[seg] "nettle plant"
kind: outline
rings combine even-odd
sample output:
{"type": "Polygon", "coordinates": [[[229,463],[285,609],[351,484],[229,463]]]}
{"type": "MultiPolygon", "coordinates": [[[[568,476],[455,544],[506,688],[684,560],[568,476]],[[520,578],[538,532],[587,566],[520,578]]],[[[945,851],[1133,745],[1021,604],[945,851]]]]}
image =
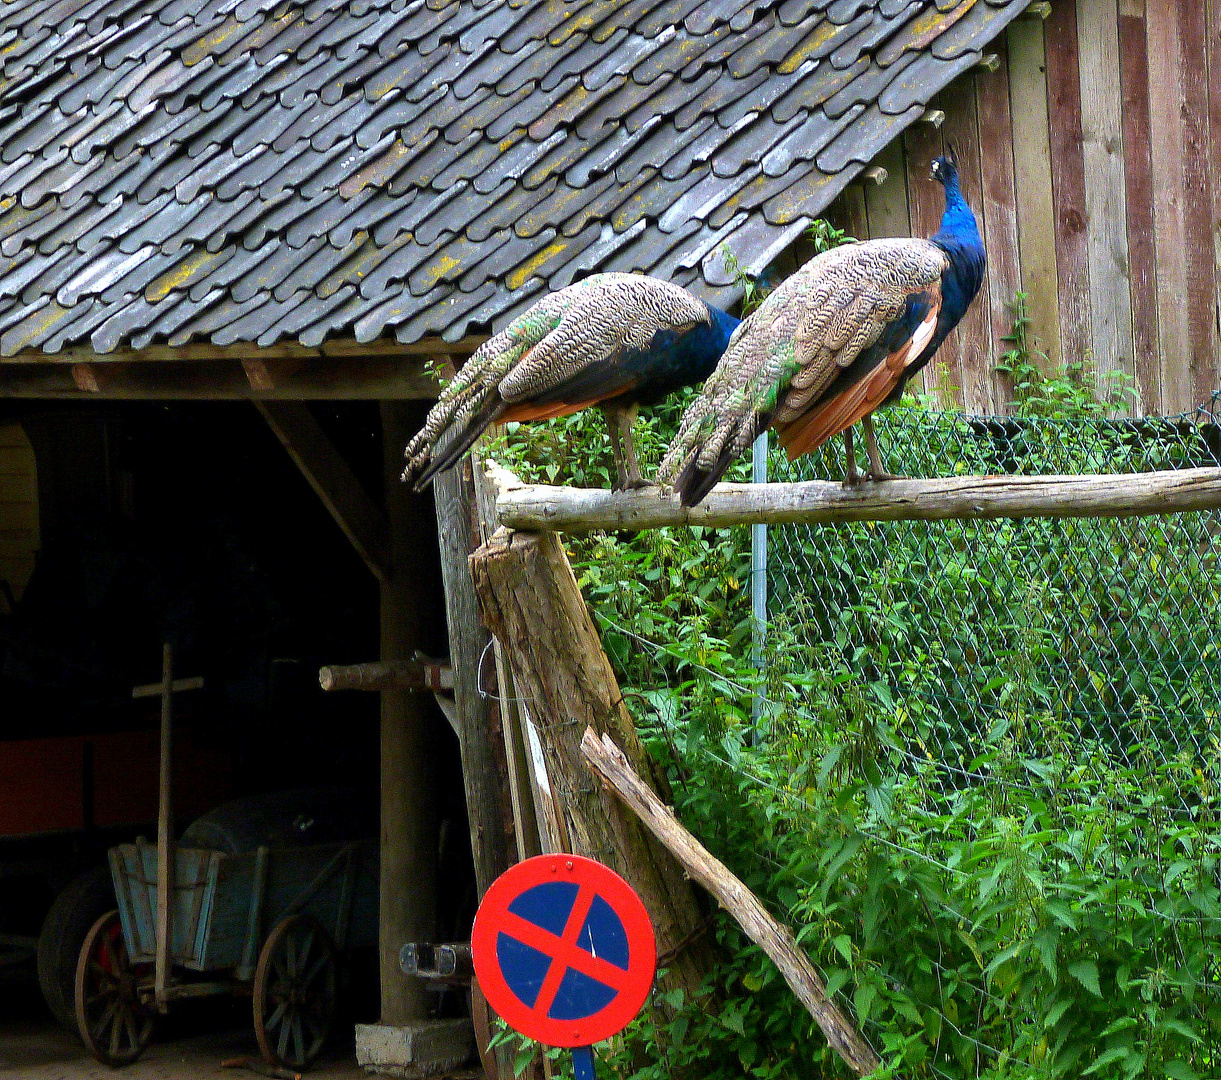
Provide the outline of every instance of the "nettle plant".
{"type": "MultiPolygon", "coordinates": [[[[751,666],[749,530],[670,529],[566,538],[569,553],[647,747],[669,775],[679,817],[790,926],[885,1062],[880,1076],[1012,1080],[1067,1078],[1206,1080],[1221,1077],[1221,726],[1217,703],[1218,637],[1214,616],[1221,593],[1213,518],[1197,515],[1174,520],[900,523],[772,530],[771,613],[761,670],[751,666]]],[[[723,958],[696,1000],[656,1002],[609,1049],[602,1068],[623,1080],[822,1078],[848,1075],[767,958],[722,914],[711,923],[723,958]]],[[[1079,472],[1179,464],[1194,451],[1182,440],[1109,420],[1096,395],[1046,387],[1035,387],[1008,428],[907,403],[886,415],[890,445],[906,441],[905,469],[918,476],[984,471],[1079,472]]],[[[515,430],[490,452],[527,481],[606,486],[609,455],[598,420],[585,415],[515,430]]],[[[642,462],[656,465],[691,391],[638,421],[642,462]]],[[[839,475],[834,453],[790,471],[775,457],[775,476],[839,475]]],[[[749,465],[739,462],[730,478],[745,481],[749,465]]]]}

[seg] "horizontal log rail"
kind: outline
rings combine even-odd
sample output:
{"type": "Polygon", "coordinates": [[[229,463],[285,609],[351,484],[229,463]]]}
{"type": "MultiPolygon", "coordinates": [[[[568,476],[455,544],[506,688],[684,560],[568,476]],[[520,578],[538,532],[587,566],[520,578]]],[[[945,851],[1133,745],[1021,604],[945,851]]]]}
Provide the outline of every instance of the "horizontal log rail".
{"type": "Polygon", "coordinates": [[[454,684],[452,670],[447,662],[424,659],[409,661],[372,662],[354,665],[333,665],[321,667],[319,671],[319,681],[322,691],[354,690],[377,691],[396,689],[423,691],[452,691],[454,684]]]}
{"type": "Polygon", "coordinates": [[[1221,509],[1221,468],[1202,468],[1134,474],[1057,476],[992,475],[868,482],[850,489],[836,482],[814,481],[785,484],[718,484],[699,506],[683,508],[676,497],[654,488],[626,492],[524,484],[512,473],[489,461],[488,474],[496,491],[496,514],[502,526],[523,531],[639,530],[676,525],[715,527],[756,524],[1048,517],[1117,517],[1221,509]]]}

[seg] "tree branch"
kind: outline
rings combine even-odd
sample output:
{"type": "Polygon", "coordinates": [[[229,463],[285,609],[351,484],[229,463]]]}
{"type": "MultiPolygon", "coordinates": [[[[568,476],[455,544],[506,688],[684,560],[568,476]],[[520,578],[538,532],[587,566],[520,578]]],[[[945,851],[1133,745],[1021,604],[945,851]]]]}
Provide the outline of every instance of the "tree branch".
{"type": "Polygon", "coordinates": [[[501,524],[512,529],[538,531],[638,530],[677,525],[720,527],[762,523],[828,523],[854,521],[971,519],[1041,517],[1115,517],[1221,509],[1221,468],[1199,468],[1138,474],[1058,476],[993,475],[866,482],[853,489],[826,480],[787,484],[719,484],[698,507],[685,508],[657,488],[621,492],[524,484],[510,472],[489,462],[488,474],[496,490],[496,513],[501,524]]]}

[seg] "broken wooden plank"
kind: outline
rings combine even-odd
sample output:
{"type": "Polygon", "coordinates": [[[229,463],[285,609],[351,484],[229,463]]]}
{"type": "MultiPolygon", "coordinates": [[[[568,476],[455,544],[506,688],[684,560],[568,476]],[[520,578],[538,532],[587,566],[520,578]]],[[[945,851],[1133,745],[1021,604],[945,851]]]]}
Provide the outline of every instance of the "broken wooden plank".
{"type": "Polygon", "coordinates": [[[806,954],[801,950],[791,929],[774,918],[747,886],[680,824],[671,809],[662,802],[629,765],[628,760],[608,734],[600,738],[592,728],[587,728],[581,742],[581,752],[590,766],[696,880],[713,895],[721,906],[737,921],[747,935],[767,953],[825,1035],[831,1047],[858,1076],[868,1076],[880,1066],[879,1059],[837,1005],[827,995],[825,985],[806,954]]]}

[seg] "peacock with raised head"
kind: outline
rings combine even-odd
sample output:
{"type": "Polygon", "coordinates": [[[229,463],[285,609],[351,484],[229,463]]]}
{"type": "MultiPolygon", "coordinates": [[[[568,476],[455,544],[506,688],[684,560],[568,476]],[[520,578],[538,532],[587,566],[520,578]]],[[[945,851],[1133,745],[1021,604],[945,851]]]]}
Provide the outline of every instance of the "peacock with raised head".
{"type": "Polygon", "coordinates": [[[685,507],[697,504],[762,431],[774,427],[791,460],[816,448],[843,432],[846,454],[845,485],[859,484],[850,427],[862,421],[871,480],[894,479],[883,467],[871,420],[873,411],[899,398],[910,377],[926,364],[965,313],[984,280],[985,252],[975,217],[962,194],[954,152],[932,162],[932,176],[945,187],[945,208],[939,231],[931,238],[887,238],[847,244],[818,255],[781,283],[735,332],[716,369],[682,419],[679,432],[658,470],[658,483],[674,487],[685,507]]]}
{"type": "Polygon", "coordinates": [[[561,417],[598,404],[606,414],[619,489],[644,486],[630,429],[640,405],[654,405],[680,388],[704,381],[712,372],[739,321],[680,287],[645,275],[602,272],[547,295],[482,345],[447,384],[418,434],[408,443],[403,479],[421,491],[436,473],[453,466],[493,422],[542,420],[561,417]]]}

